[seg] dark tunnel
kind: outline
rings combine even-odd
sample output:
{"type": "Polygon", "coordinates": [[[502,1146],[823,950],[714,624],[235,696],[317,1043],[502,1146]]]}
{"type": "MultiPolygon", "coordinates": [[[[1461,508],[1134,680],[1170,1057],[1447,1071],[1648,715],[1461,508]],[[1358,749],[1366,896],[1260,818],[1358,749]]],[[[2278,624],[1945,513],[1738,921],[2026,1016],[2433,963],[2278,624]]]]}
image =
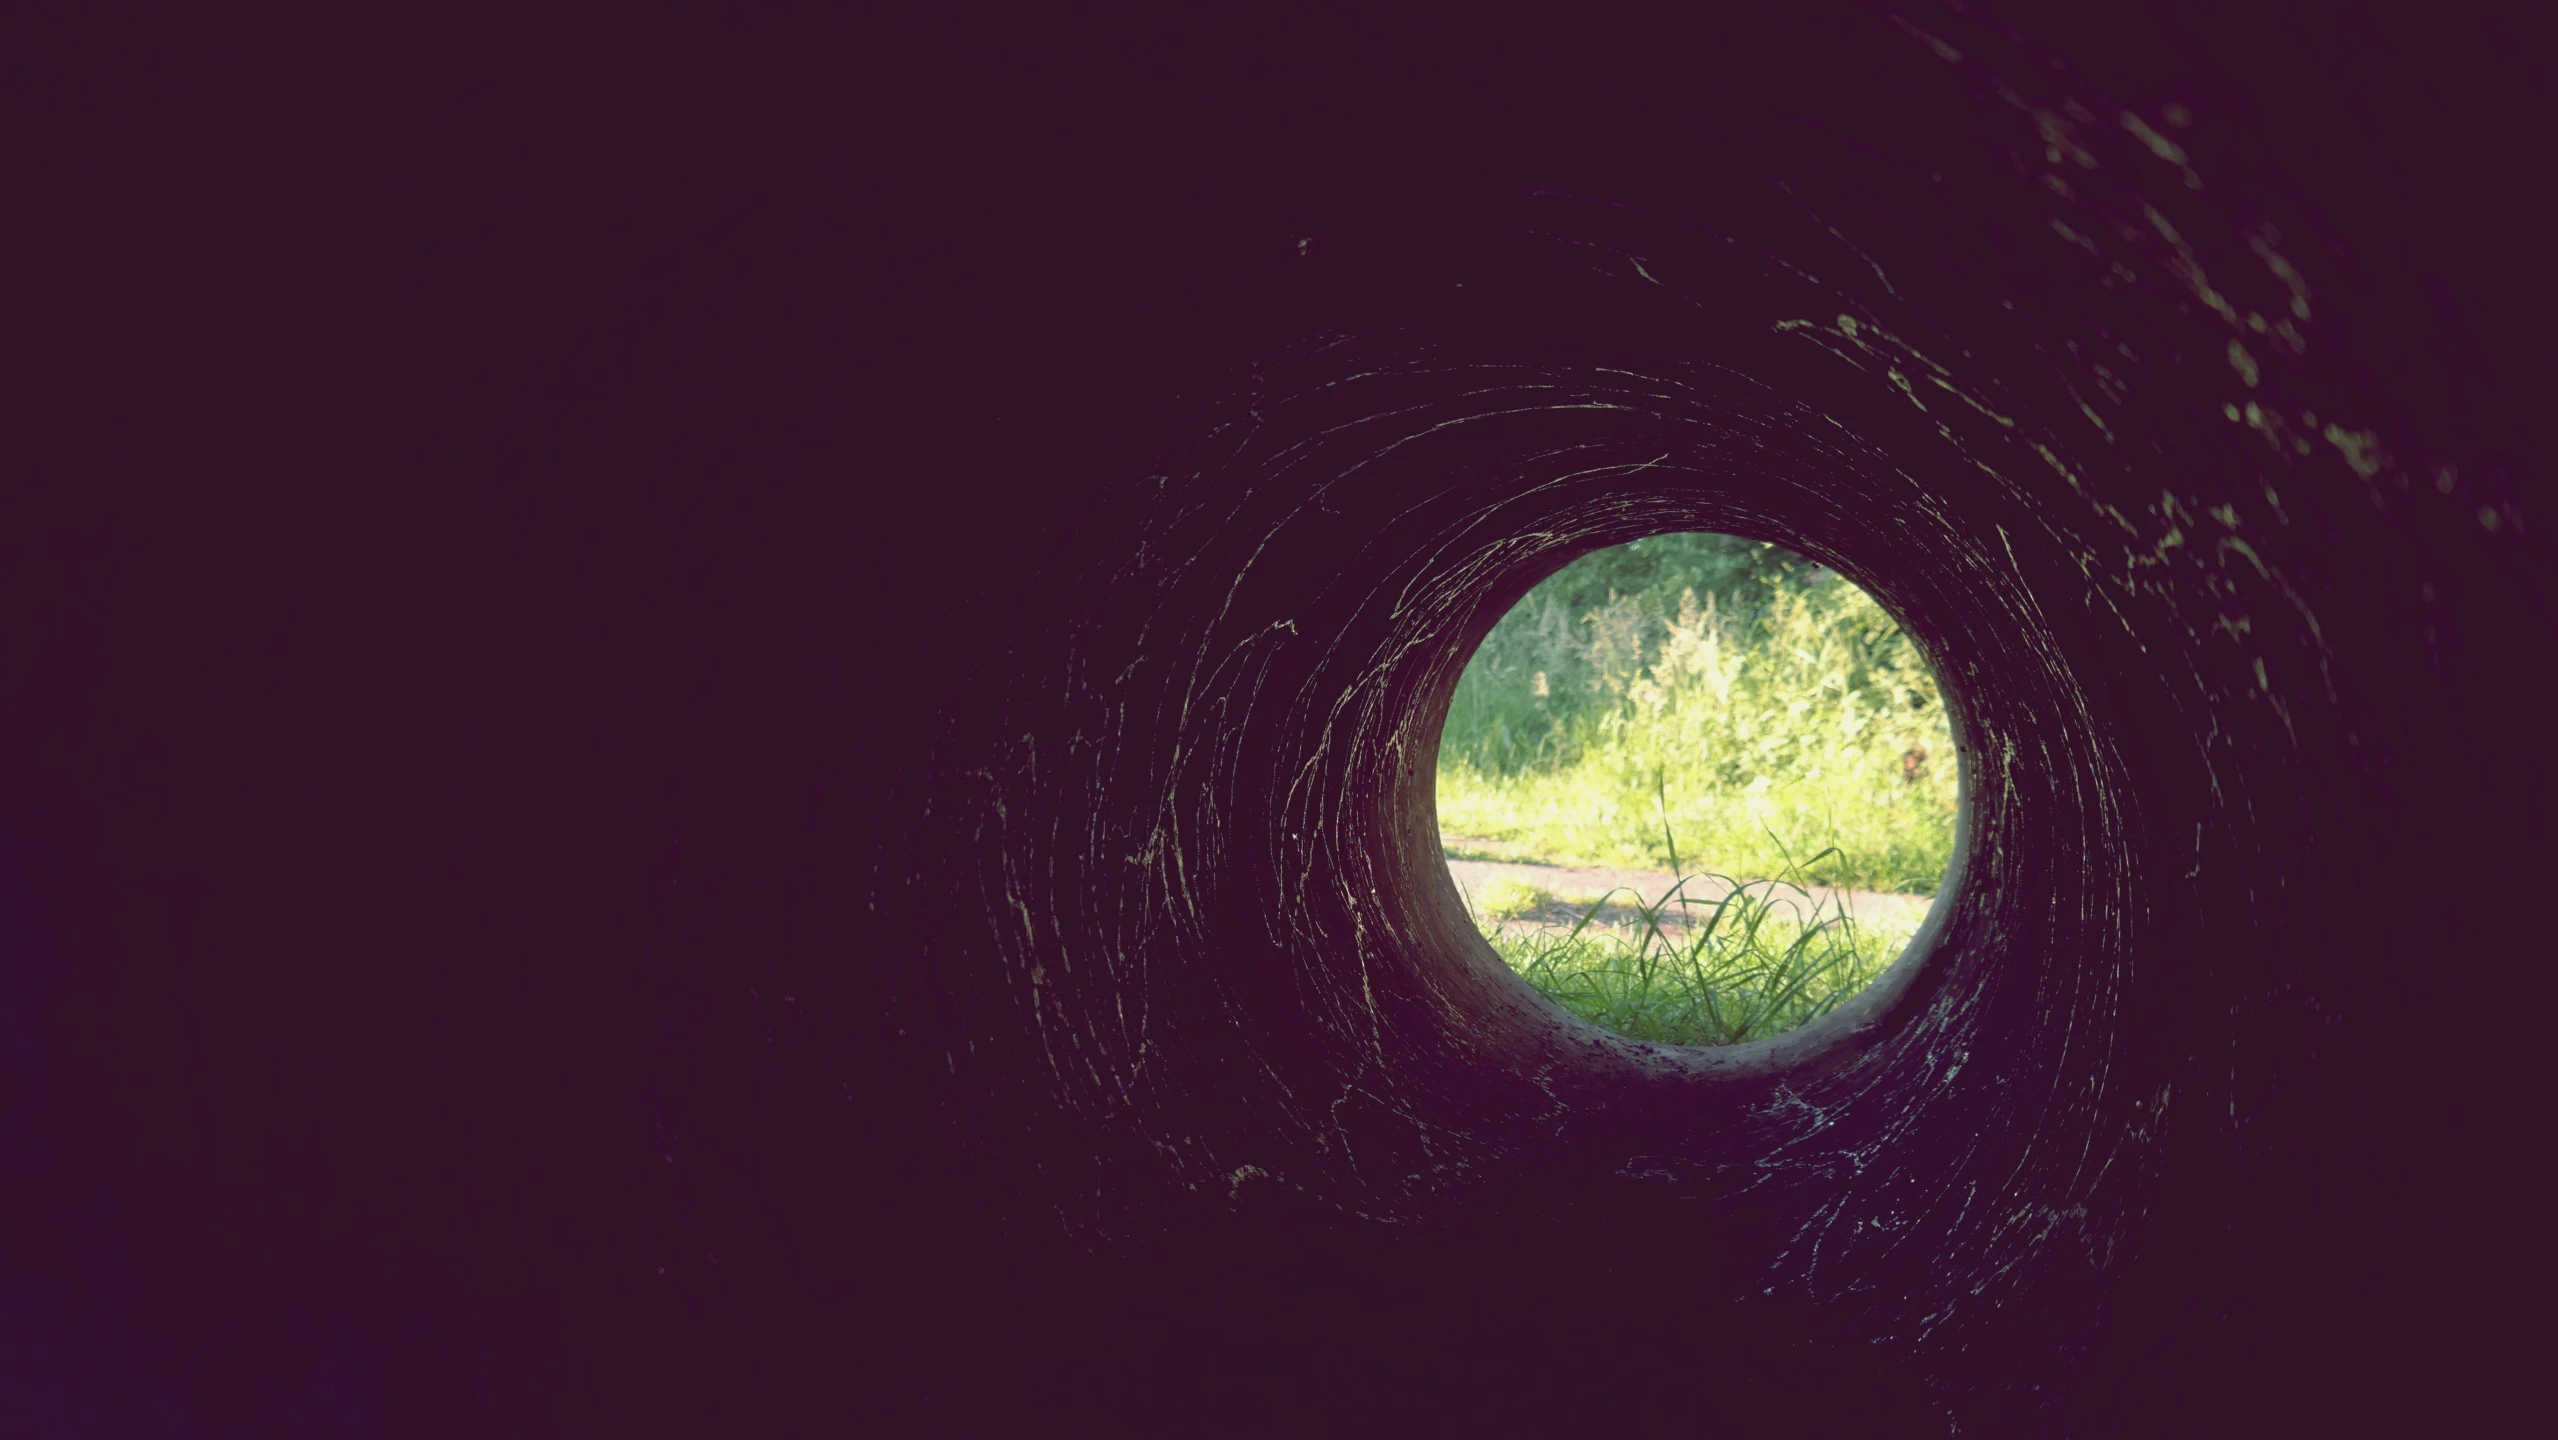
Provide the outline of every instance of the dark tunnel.
{"type": "Polygon", "coordinates": [[[1596,13],[911,14],[748,4],[595,23],[35,11],[14,23],[27,288],[0,582],[0,1432],[31,1435],[1486,1435],[2159,1436],[2483,1431],[2524,1403],[2548,1281],[2540,1164],[2552,786],[2545,220],[2548,48],[2520,8],[1912,3],[1596,13]],[[1914,945],[1878,986],[1801,1031],[1730,1048],[1653,1047],[1587,1026],[1517,981],[1474,931],[1441,863],[1433,763],[1456,676],[1497,616],[1578,554],[1673,529],[1779,541],[1855,579],[1920,639],[1955,712],[1964,801],[1954,872],[1914,945]]]}

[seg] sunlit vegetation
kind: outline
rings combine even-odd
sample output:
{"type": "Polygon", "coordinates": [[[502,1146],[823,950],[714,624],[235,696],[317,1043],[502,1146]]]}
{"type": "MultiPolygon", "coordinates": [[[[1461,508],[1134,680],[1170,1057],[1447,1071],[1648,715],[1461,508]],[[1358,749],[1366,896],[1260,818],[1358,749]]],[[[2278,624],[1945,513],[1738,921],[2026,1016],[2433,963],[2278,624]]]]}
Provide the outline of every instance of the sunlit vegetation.
{"type": "Polygon", "coordinates": [[[1782,878],[1737,885],[1707,877],[1680,877],[1655,896],[1628,896],[1631,924],[1595,926],[1608,896],[1588,904],[1569,928],[1511,927],[1501,922],[1555,898],[1496,892],[1477,911],[1477,922],[1500,956],[1529,983],[1579,1017],[1632,1038],[1666,1044],[1715,1045],[1765,1038],[1822,1015],[1880,975],[1910,939],[1911,926],[1859,924],[1843,901],[1782,878]]]}
{"type": "Polygon", "coordinates": [[[1958,775],[1945,703],[1915,642],[1869,595],[1836,573],[1782,548],[1722,535],[1663,535],[1585,556],[1535,588],[1490,634],[1463,674],[1443,736],[1437,780],[1442,837],[1450,857],[1625,867],[1661,874],[1661,893],[1619,898],[1614,912],[1595,907],[1576,925],[1522,923],[1523,907],[1494,894],[1477,898],[1483,930],[1514,968],[1565,1007],[1626,1034],[1681,1043],[1726,1043],[1772,1033],[1813,1018],[1871,980],[1907,942],[1908,924],[1863,922],[1831,889],[1933,894],[1951,858],[1958,775]]]}

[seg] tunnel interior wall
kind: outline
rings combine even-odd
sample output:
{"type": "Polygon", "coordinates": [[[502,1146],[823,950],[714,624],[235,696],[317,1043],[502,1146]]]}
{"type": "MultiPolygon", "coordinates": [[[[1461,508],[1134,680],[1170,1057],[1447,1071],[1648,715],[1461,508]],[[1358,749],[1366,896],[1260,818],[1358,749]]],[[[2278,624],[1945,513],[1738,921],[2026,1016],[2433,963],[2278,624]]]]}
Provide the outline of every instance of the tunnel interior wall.
{"type": "Polygon", "coordinates": [[[2026,13],[1841,7],[1588,34],[1382,21],[1352,44],[1320,26],[883,27],[781,15],[355,43],[365,63],[261,90],[280,50],[171,29],[222,62],[129,108],[65,90],[52,131],[126,163],[80,169],[54,259],[75,301],[43,312],[61,388],[11,544],[0,874],[10,1071],[17,1405],[37,1421],[275,1433],[1093,1429],[1268,1434],[1781,1424],[1816,1435],[2262,1433],[2487,1404],[2514,1351],[2500,1317],[2533,1288],[2530,1035],[2543,995],[2526,905],[2547,841],[2550,763],[2525,718],[2553,648],[2524,238],[2474,137],[2515,118],[2529,48],[2468,17],[2026,13]],[[1438,724],[1466,655],[1510,603],[1577,553],[1676,528],[1779,540],[1840,568],[1920,637],[1958,715],[1966,815],[1954,879],[1922,939],[1874,992],[1795,1035],[1721,1052],[1642,1046],[1571,1020],[1509,976],[1472,930],[1440,866],[1430,789],[1438,724]],[[170,117],[222,96],[229,127],[189,132],[170,117]]]}

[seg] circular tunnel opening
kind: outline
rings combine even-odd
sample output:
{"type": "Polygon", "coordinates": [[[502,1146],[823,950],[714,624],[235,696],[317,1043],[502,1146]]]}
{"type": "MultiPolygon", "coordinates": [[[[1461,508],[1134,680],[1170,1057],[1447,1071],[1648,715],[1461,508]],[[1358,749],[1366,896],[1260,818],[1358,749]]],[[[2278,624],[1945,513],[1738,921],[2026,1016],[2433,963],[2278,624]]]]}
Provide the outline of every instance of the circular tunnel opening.
{"type": "Polygon", "coordinates": [[[1437,823],[1448,872],[1482,938],[1516,976],[1571,1015],[1639,1042],[1718,1047],[1765,1039],[1816,1020],[1873,983],[1911,947],[1955,868],[1963,795],[1953,719],[1924,649],[1901,621],[1846,575],[1786,546],[1732,534],[1676,530],[1590,551],[1537,584],[1496,623],[1464,665],[1441,732],[1435,781],[1437,823]]]}

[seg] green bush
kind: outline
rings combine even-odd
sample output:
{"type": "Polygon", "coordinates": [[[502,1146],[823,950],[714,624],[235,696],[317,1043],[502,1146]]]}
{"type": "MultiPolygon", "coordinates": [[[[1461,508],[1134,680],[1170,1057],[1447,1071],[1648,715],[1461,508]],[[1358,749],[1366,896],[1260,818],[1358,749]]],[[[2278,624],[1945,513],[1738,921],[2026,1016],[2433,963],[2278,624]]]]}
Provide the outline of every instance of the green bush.
{"type": "Polygon", "coordinates": [[[1667,535],[1585,557],[1536,588],[1494,630],[1463,673],[1442,739],[1437,789],[1442,831],[1457,854],[1469,838],[1557,862],[1704,869],[1735,875],[1777,875],[1803,855],[1832,852],[1803,870],[1807,882],[1926,893],[1935,890],[1949,861],[1957,782],[1946,710],[1916,644],[1861,590],[1831,571],[1780,548],[1725,536],[1667,535]]]}
{"type": "Polygon", "coordinates": [[[1478,904],[1482,914],[1497,921],[1531,914],[1556,905],[1556,898],[1546,890],[1521,881],[1505,878],[1495,878],[1484,885],[1478,904]]]}

